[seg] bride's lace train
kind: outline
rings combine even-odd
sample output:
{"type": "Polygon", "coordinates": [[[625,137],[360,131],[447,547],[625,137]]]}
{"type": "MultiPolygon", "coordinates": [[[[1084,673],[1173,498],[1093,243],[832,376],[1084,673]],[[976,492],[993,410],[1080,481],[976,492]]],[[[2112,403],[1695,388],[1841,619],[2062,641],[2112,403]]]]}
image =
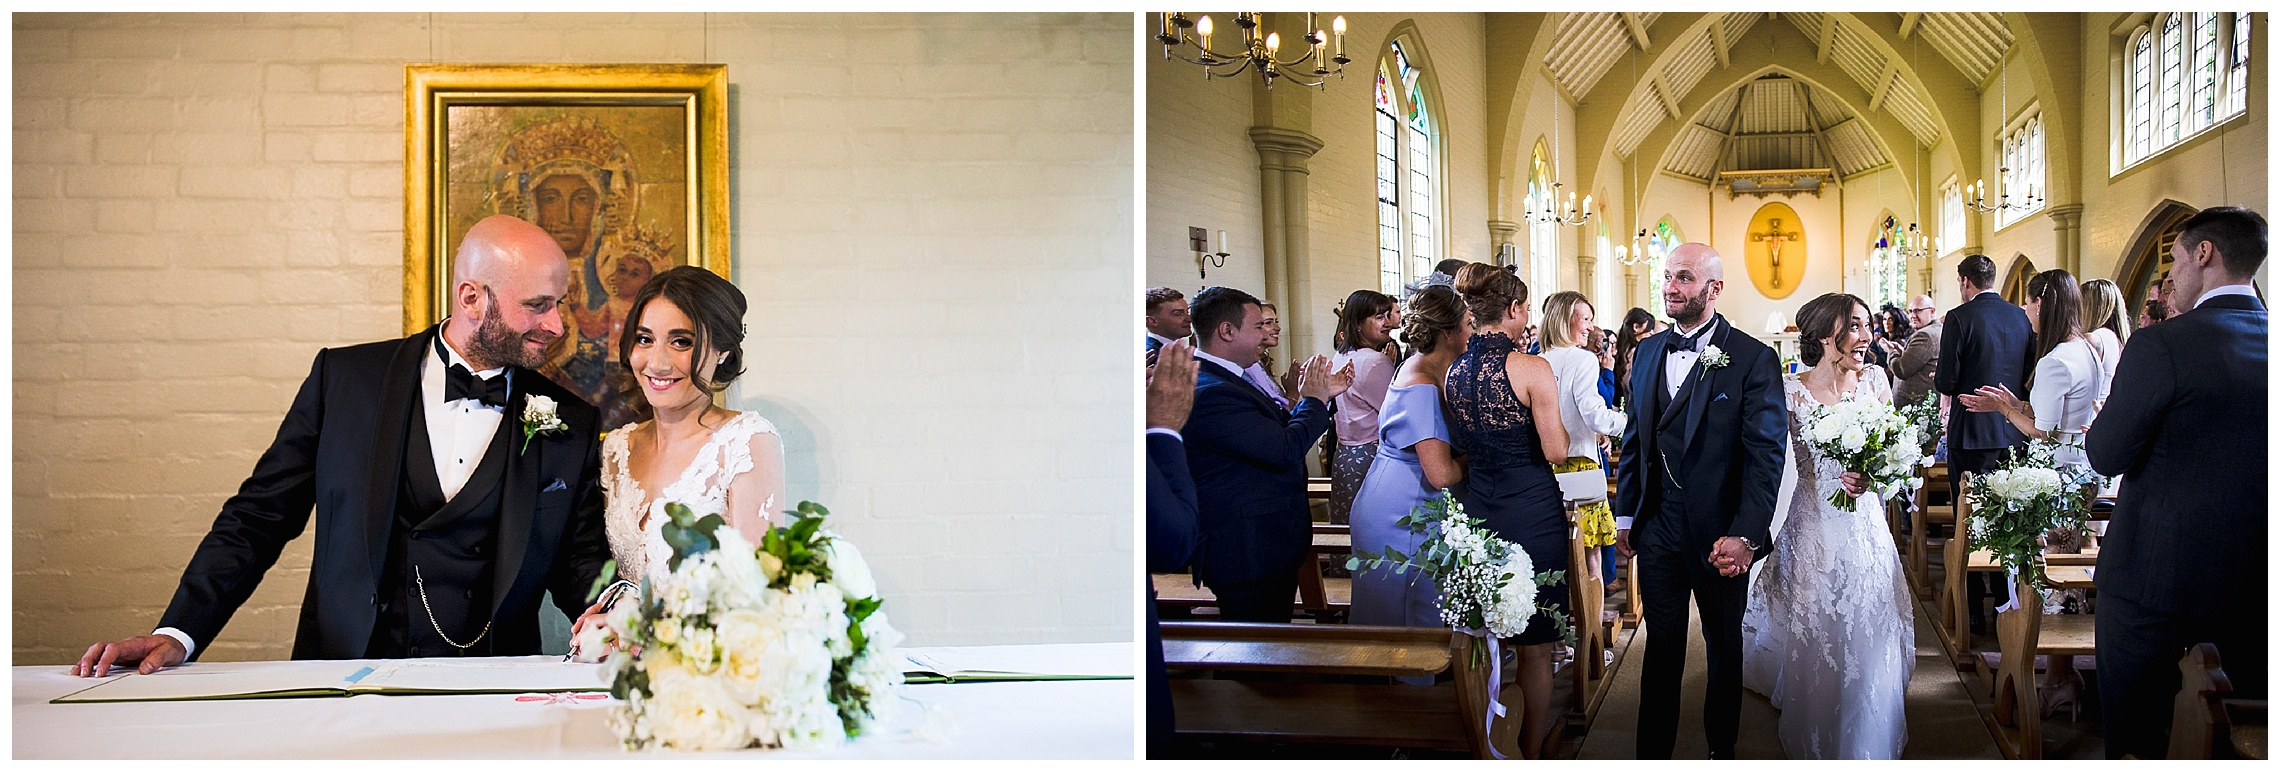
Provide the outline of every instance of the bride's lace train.
{"type": "MultiPolygon", "coordinates": [[[[1773,551],[1755,575],[1744,619],[1744,686],[1767,696],[1780,713],[1779,736],[1792,759],[1844,758],[1863,759],[1897,758],[1906,743],[1905,697],[1915,660],[1912,600],[1877,496],[1863,496],[1851,512],[1828,504],[1827,496],[1840,488],[1836,465],[1813,455],[1797,438],[1806,411],[1816,404],[1793,375],[1786,379],[1790,400],[1792,441],[1783,494],[1773,551]]],[[[1881,373],[1871,369],[1850,398],[1888,398],[1881,373]]]]}

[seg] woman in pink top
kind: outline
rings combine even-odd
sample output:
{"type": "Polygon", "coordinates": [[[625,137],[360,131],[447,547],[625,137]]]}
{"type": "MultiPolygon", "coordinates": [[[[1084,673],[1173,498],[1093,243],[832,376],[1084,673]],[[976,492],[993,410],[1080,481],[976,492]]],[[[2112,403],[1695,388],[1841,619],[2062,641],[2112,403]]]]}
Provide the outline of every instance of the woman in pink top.
{"type": "Polygon", "coordinates": [[[1378,416],[1397,368],[1383,351],[1403,321],[1394,299],[1372,290],[1356,290],[1340,306],[1336,356],[1331,367],[1334,371],[1351,366],[1355,378],[1349,390],[1335,399],[1334,428],[1338,447],[1331,460],[1332,495],[1330,501],[1331,523],[1348,523],[1352,504],[1378,451],[1378,416]]]}

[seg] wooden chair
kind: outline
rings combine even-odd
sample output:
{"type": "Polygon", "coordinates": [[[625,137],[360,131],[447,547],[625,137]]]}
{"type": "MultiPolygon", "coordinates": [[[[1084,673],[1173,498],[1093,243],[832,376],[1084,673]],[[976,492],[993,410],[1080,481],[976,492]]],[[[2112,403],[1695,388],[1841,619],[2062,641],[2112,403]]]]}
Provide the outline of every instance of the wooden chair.
{"type": "Polygon", "coordinates": [[[2167,755],[2169,759],[2267,759],[2268,710],[2266,700],[2238,700],[2227,697],[2233,692],[2229,676],[2224,672],[2219,651],[2212,642],[2195,644],[2180,661],[2182,685],[2176,697],[2167,755]]]}
{"type": "Polygon", "coordinates": [[[2095,616],[2087,614],[2044,615],[2034,587],[2021,580],[2015,586],[2022,607],[1999,614],[1996,624],[2001,660],[1995,671],[1993,717],[1996,741],[2008,758],[2042,759],[2039,692],[2036,687],[2036,656],[2067,657],[2095,654],[2095,616]]]}
{"type": "Polygon", "coordinates": [[[1506,740],[1518,724],[1519,690],[1507,688],[1502,695],[1508,714],[1491,733],[1488,721],[1486,656],[1475,667],[1477,639],[1442,628],[1167,622],[1160,625],[1168,671],[1224,671],[1286,674],[1286,680],[1218,680],[1206,678],[1175,678],[1170,681],[1180,734],[1195,737],[1441,749],[1468,752],[1478,758],[1492,758],[1491,749],[1515,756],[1506,740]],[[1438,675],[1451,672],[1453,682],[1422,686],[1394,683],[1320,682],[1290,678],[1370,676],[1389,677],[1438,675]]]}

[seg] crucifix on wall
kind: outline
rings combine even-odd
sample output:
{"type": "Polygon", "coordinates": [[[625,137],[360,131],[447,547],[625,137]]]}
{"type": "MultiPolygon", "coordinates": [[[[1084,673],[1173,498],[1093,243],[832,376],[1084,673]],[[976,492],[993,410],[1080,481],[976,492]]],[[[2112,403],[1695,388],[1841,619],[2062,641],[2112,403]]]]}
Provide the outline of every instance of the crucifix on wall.
{"type": "Polygon", "coordinates": [[[1750,237],[1753,242],[1763,242],[1768,245],[1772,267],[1771,278],[1771,285],[1777,288],[1781,286],[1782,243],[1795,240],[1801,235],[1796,232],[1782,232],[1782,218],[1773,218],[1768,221],[1768,230],[1761,232],[1751,232],[1750,237]]]}

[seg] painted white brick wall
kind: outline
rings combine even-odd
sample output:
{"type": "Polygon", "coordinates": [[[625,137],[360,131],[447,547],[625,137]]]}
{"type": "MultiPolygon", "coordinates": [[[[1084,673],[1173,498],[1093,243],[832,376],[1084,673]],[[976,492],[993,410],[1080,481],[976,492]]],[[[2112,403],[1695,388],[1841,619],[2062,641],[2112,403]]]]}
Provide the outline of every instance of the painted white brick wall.
{"type": "MultiPolygon", "coordinates": [[[[591,14],[23,15],[14,16],[14,653],[19,663],[69,661],[94,640],[147,631],[165,606],[192,548],[267,443],[317,349],[400,335],[403,65],[412,62],[722,62],[731,72],[734,278],[751,299],[748,376],[730,393],[731,407],[762,412],[783,431],[791,496],[825,502],[874,564],[895,620],[916,645],[1129,640],[1133,634],[1131,274],[1131,16],[1122,14],[1048,16],[591,14]]],[[[211,659],[285,658],[310,558],[307,538],[295,542],[212,649],[211,659]]]]}

